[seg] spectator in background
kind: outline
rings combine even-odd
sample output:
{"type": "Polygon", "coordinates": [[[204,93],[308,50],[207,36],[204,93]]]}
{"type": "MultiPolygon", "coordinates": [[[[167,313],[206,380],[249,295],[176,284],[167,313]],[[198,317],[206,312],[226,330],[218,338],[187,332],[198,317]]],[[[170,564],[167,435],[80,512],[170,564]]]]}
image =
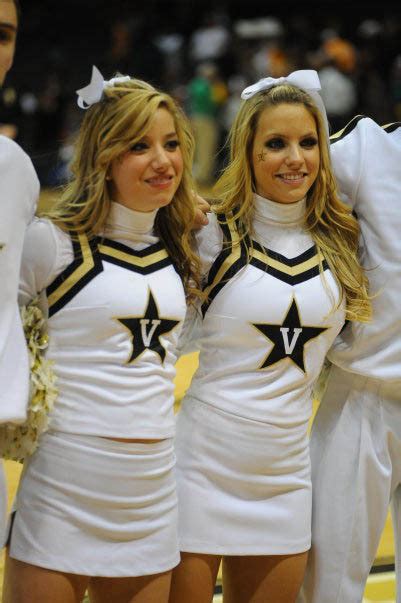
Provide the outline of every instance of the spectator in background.
{"type": "MultiPolygon", "coordinates": [[[[357,28],[358,52],[358,66],[357,75],[358,97],[358,113],[367,115],[379,123],[385,123],[393,120],[395,116],[395,107],[396,103],[391,93],[393,78],[391,67],[393,60],[393,51],[391,38],[386,39],[386,33],[382,24],[372,19],[364,19],[357,28]]],[[[397,48],[399,48],[399,33],[398,38],[397,48]]]]}
{"type": "Polygon", "coordinates": [[[190,58],[194,66],[196,66],[207,61],[212,61],[216,63],[220,66],[220,62],[224,62],[224,58],[228,49],[230,40],[230,32],[226,22],[227,20],[224,14],[210,13],[206,13],[203,18],[203,22],[199,28],[194,31],[190,37],[189,44],[189,50],[190,58]]]}
{"type": "Polygon", "coordinates": [[[220,78],[217,66],[213,63],[207,62],[200,64],[196,71],[196,75],[191,81],[188,88],[188,110],[193,128],[196,145],[194,164],[194,173],[195,179],[200,186],[207,187],[213,183],[215,173],[217,148],[219,143],[220,127],[218,116],[220,110],[227,98],[228,93],[225,84],[220,78]]]}
{"type": "Polygon", "coordinates": [[[335,63],[333,59],[328,58],[323,60],[323,64],[318,71],[322,87],[321,95],[325,104],[330,125],[333,132],[337,131],[347,123],[352,117],[355,111],[357,99],[357,93],[355,83],[348,75],[341,71],[335,63]]]}
{"type": "Polygon", "coordinates": [[[100,64],[101,71],[111,78],[116,72],[127,73],[133,73],[137,77],[145,80],[153,84],[157,84],[161,82],[164,66],[164,55],[157,46],[153,38],[151,25],[141,13],[132,15],[132,9],[126,16],[115,20],[111,25],[110,40],[110,45],[106,52],[103,60],[100,64]]]}
{"type": "Polygon", "coordinates": [[[322,43],[317,51],[309,55],[310,64],[318,71],[322,88],[321,92],[331,129],[334,133],[344,126],[354,115],[357,102],[357,89],[355,81],[355,75],[357,64],[356,50],[350,42],[342,37],[334,30],[328,28],[322,32],[322,43]]]}

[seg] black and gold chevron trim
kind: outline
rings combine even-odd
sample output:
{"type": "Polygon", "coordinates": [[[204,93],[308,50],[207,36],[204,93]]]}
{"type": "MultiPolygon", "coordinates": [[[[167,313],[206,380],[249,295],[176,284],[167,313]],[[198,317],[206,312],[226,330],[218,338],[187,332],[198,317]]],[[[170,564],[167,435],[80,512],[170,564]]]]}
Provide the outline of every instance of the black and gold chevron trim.
{"type": "Polygon", "coordinates": [[[401,122],[395,122],[387,124],[381,127],[388,133],[392,133],[393,132],[399,128],[401,128],[401,122]]]}
{"type": "Polygon", "coordinates": [[[213,300],[227,283],[245,266],[247,262],[276,278],[292,286],[308,280],[320,274],[320,269],[325,270],[329,268],[327,262],[314,245],[300,255],[293,258],[288,258],[264,247],[255,241],[250,244],[238,236],[234,222],[226,224],[221,224],[225,237],[225,241],[230,243],[230,246],[225,247],[216,259],[210,270],[208,280],[204,290],[208,300],[202,305],[202,313],[205,314],[213,300]]]}
{"type": "Polygon", "coordinates": [[[359,121],[365,118],[365,116],[361,115],[356,115],[351,121],[347,123],[345,127],[330,136],[330,143],[333,144],[339,140],[340,140],[350,133],[357,125],[359,121]]]}
{"type": "Polygon", "coordinates": [[[87,235],[73,235],[72,240],[74,259],[72,263],[48,286],[46,291],[48,300],[49,314],[49,318],[63,307],[69,301],[89,282],[98,274],[103,271],[102,263],[97,248],[97,242],[95,238],[89,241],[87,235]]]}
{"type": "MultiPolygon", "coordinates": [[[[350,133],[357,125],[361,120],[367,117],[363,115],[358,115],[353,118],[344,128],[330,136],[330,143],[333,144],[340,140],[350,133]]],[[[401,127],[401,122],[394,122],[382,126],[382,129],[386,131],[387,133],[391,133],[401,127]]]]}
{"type": "Polygon", "coordinates": [[[107,239],[99,239],[98,249],[102,260],[118,265],[129,270],[143,274],[148,274],[172,264],[171,259],[166,250],[161,242],[152,245],[143,250],[136,251],[123,244],[107,239]]]}
{"type": "Polygon", "coordinates": [[[222,228],[224,236],[224,244],[222,250],[210,268],[207,282],[203,292],[206,294],[206,301],[202,306],[202,313],[205,314],[211,302],[225,285],[247,262],[247,249],[244,241],[240,239],[236,226],[234,221],[227,221],[225,216],[217,215],[220,227],[222,228]]]}
{"type": "Polygon", "coordinates": [[[283,281],[292,286],[310,279],[319,274],[321,263],[324,270],[328,269],[328,265],[323,256],[318,253],[315,245],[311,246],[308,250],[293,258],[288,258],[274,251],[264,248],[254,241],[254,247],[250,251],[251,258],[249,263],[259,268],[278,279],[283,281]]]}
{"type": "Polygon", "coordinates": [[[81,291],[96,275],[103,271],[103,262],[113,263],[129,270],[145,275],[156,271],[173,264],[166,250],[161,242],[152,245],[143,250],[136,251],[125,245],[108,239],[98,237],[91,240],[85,235],[77,235],[71,232],[74,257],[72,263],[48,286],[46,291],[48,300],[49,317],[53,316],[81,291]]]}

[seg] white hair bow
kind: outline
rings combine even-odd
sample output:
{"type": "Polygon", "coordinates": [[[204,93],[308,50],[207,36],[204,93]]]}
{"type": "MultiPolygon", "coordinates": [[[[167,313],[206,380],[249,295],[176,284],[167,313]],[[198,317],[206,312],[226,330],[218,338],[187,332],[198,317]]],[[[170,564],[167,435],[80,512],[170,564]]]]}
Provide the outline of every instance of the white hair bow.
{"type": "Polygon", "coordinates": [[[92,105],[100,101],[103,97],[104,90],[109,87],[113,87],[115,83],[120,83],[131,80],[130,76],[119,76],[106,81],[96,66],[93,66],[91,80],[89,84],[85,87],[76,91],[78,98],[77,103],[80,108],[87,109],[92,105]]]}
{"type": "Polygon", "coordinates": [[[297,87],[308,93],[314,101],[322,115],[326,128],[327,136],[329,136],[329,129],[326,111],[323,101],[319,93],[321,86],[317,71],[313,70],[297,70],[287,76],[278,78],[268,77],[262,79],[244,89],[240,96],[244,100],[248,100],[259,92],[263,91],[282,84],[289,84],[297,87]]]}
{"type": "Polygon", "coordinates": [[[298,70],[284,77],[275,78],[271,77],[267,77],[260,80],[254,84],[244,89],[241,95],[242,99],[247,100],[249,99],[259,92],[281,84],[290,84],[303,89],[309,92],[312,90],[317,91],[321,90],[320,80],[318,74],[315,70],[298,70]]]}

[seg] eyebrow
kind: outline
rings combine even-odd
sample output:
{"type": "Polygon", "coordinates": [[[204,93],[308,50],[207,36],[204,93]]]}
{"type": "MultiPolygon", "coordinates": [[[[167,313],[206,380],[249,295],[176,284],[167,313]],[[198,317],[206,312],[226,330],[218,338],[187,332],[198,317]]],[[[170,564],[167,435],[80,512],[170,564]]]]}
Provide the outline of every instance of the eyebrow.
{"type": "MultiPolygon", "coordinates": [[[[172,131],[164,136],[164,139],[168,139],[170,138],[177,137],[178,135],[176,131],[172,131]]],[[[150,137],[146,134],[139,140],[146,140],[150,137]]]]}
{"type": "Polygon", "coordinates": [[[11,31],[15,33],[17,32],[17,27],[15,24],[7,22],[1,21],[0,22],[0,28],[6,29],[11,31]]]}
{"type": "MultiPolygon", "coordinates": [[[[263,138],[268,138],[274,136],[286,138],[289,136],[279,131],[271,131],[273,132],[266,133],[263,138]]],[[[317,136],[318,134],[316,130],[316,132],[312,130],[308,132],[301,135],[302,138],[310,136],[317,136]]]]}

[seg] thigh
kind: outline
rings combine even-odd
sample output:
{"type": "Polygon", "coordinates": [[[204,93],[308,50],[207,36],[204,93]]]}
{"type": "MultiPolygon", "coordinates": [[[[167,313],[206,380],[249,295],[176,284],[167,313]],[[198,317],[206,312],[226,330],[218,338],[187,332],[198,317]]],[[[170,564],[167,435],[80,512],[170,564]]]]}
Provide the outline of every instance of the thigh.
{"type": "Polygon", "coordinates": [[[181,555],[181,562],[173,571],[170,598],[170,603],[210,603],[213,599],[214,589],[221,559],[221,556],[203,554],[189,553],[183,552],[181,555]]]}
{"type": "Polygon", "coordinates": [[[78,575],[59,572],[36,566],[10,558],[7,553],[6,558],[4,582],[3,603],[77,603],[81,602],[84,596],[88,581],[88,577],[78,575]]]}
{"type": "Polygon", "coordinates": [[[228,556],[223,558],[223,583],[224,603],[294,603],[301,585],[305,570],[308,553],[307,551],[298,554],[288,555],[260,556],[228,556]]]}
{"type": "Polygon", "coordinates": [[[91,603],[168,603],[171,579],[171,571],[161,573],[147,576],[128,578],[110,578],[94,577],[90,579],[88,590],[91,603]]]}

